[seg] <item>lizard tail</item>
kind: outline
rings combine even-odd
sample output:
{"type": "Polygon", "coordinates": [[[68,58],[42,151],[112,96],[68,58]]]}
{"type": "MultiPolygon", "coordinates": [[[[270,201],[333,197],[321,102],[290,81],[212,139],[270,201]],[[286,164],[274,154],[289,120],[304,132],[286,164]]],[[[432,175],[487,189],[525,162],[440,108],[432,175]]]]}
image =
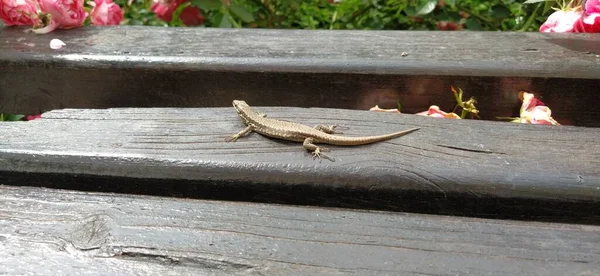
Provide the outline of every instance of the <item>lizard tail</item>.
{"type": "Polygon", "coordinates": [[[389,134],[375,136],[357,137],[339,136],[331,135],[332,139],[331,139],[325,143],[329,144],[343,146],[360,145],[364,145],[387,140],[399,137],[410,133],[418,130],[421,128],[414,128],[406,130],[389,134]]]}

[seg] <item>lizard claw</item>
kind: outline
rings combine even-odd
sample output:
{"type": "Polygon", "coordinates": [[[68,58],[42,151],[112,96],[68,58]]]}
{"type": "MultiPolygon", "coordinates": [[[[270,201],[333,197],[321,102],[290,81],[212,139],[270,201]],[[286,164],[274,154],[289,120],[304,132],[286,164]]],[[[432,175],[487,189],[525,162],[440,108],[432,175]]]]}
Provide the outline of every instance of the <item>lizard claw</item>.
{"type": "Polygon", "coordinates": [[[235,142],[239,137],[237,135],[234,135],[230,136],[226,138],[225,139],[226,142],[235,142]]]}
{"type": "Polygon", "coordinates": [[[313,157],[313,161],[314,160],[317,158],[321,159],[321,155],[319,151],[318,153],[316,150],[312,153],[313,157]]]}
{"type": "Polygon", "coordinates": [[[335,162],[335,159],[330,157],[326,155],[321,153],[323,151],[328,151],[328,149],[324,148],[318,148],[312,153],[313,157],[313,161],[314,160],[318,157],[321,162],[322,158],[324,158],[329,160],[333,162],[335,162]]]}
{"type": "Polygon", "coordinates": [[[343,134],[343,132],[336,131],[336,129],[339,129],[339,126],[335,125],[331,125],[330,127],[331,131],[331,134],[343,134]]]}

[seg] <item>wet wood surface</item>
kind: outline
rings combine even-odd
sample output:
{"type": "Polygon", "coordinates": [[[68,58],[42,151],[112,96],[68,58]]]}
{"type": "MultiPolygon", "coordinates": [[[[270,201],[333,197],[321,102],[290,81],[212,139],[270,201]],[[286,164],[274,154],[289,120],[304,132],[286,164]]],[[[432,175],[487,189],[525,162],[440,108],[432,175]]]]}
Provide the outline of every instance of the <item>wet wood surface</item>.
{"type": "Polygon", "coordinates": [[[67,109],[46,113],[41,120],[0,124],[0,131],[4,136],[0,143],[0,180],[3,184],[55,187],[68,189],[220,199],[407,211],[415,212],[567,221],[584,220],[594,224],[600,222],[600,172],[597,165],[600,158],[599,129],[582,127],[529,125],[468,120],[435,119],[421,116],[335,109],[283,107],[256,107],[270,117],[312,125],[321,124],[335,124],[345,128],[344,135],[353,136],[382,134],[421,126],[419,131],[388,141],[370,145],[353,147],[332,147],[329,153],[337,162],[313,160],[300,143],[280,141],[253,134],[234,142],[224,142],[225,138],[243,129],[244,125],[232,108],[136,108],[87,110],[67,109]]]}
{"type": "Polygon", "coordinates": [[[398,99],[408,114],[425,110],[431,105],[438,105],[444,110],[451,110],[456,104],[450,90],[451,85],[465,89],[466,97],[475,96],[483,119],[518,115],[520,102],[517,97],[519,90],[527,90],[537,95],[552,109],[554,117],[563,124],[599,127],[600,123],[597,92],[600,84],[600,38],[593,34],[562,34],[483,32],[347,31],[265,30],[235,30],[200,28],[159,28],[122,26],[118,27],[89,27],[53,33],[53,38],[60,38],[68,45],[60,50],[49,49],[49,37],[23,33],[21,28],[5,28],[0,30],[0,112],[34,114],[62,108],[153,107],[227,107],[233,98],[242,98],[259,105],[367,109],[377,104],[385,108],[394,108],[398,99]]]}
{"type": "Polygon", "coordinates": [[[157,197],[91,193],[0,185],[0,274],[7,275],[292,275],[550,275],[600,275],[600,226],[551,223],[538,223],[368,211],[195,200],[157,197]]]}

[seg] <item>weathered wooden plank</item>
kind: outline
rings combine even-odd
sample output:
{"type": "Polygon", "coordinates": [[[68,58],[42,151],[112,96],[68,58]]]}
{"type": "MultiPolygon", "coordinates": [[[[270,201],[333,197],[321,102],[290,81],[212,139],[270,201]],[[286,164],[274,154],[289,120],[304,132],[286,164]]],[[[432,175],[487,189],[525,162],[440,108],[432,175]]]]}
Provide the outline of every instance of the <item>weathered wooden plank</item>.
{"type": "Polygon", "coordinates": [[[300,144],[270,139],[254,134],[233,143],[225,142],[224,138],[242,129],[244,125],[232,108],[63,110],[46,113],[43,119],[29,122],[0,124],[0,181],[13,185],[38,185],[73,189],[228,199],[323,205],[486,216],[528,217],[548,216],[563,220],[584,219],[599,222],[600,214],[600,146],[597,142],[600,129],[563,126],[557,127],[428,118],[420,116],[359,111],[312,108],[269,107],[258,109],[266,112],[270,117],[291,120],[311,125],[320,123],[335,124],[348,128],[345,135],[380,134],[421,126],[421,130],[391,141],[359,147],[331,147],[335,162],[313,160],[300,144]]]}
{"type": "Polygon", "coordinates": [[[58,52],[47,47],[48,37],[25,34],[18,29],[5,29],[2,33],[2,61],[7,62],[22,63],[24,58],[42,63],[51,63],[61,67],[77,66],[83,68],[113,67],[136,67],[184,70],[247,71],[266,72],[389,74],[418,75],[558,77],[600,79],[600,65],[595,54],[600,53],[600,36],[593,34],[563,34],[496,32],[368,31],[338,31],[188,28],[153,28],[134,26],[108,27],[89,27],[53,35],[66,41],[68,46],[58,52]],[[561,62],[558,58],[568,59],[569,63],[561,62]]]}
{"type": "Polygon", "coordinates": [[[0,186],[0,273],[4,275],[81,275],[329,275],[351,274],[370,275],[596,275],[600,273],[600,227],[583,225],[505,221],[394,213],[220,202],[141,196],[131,196],[0,186]]]}
{"type": "Polygon", "coordinates": [[[519,106],[517,92],[522,89],[534,92],[553,108],[554,117],[562,123],[586,126],[600,126],[600,113],[596,93],[600,78],[599,37],[595,34],[562,34],[479,32],[326,31],[183,28],[154,28],[131,26],[97,28],[89,27],[52,34],[67,43],[67,47],[57,51],[48,48],[48,37],[22,33],[22,29],[4,28],[0,33],[0,111],[31,114],[61,108],[154,107],[195,107],[228,106],[231,98],[243,98],[261,105],[366,109],[375,105],[394,107],[398,98],[408,114],[426,110],[432,103],[451,110],[456,103],[449,90],[450,85],[458,86],[477,98],[484,118],[493,119],[497,116],[514,116],[519,106]]]}

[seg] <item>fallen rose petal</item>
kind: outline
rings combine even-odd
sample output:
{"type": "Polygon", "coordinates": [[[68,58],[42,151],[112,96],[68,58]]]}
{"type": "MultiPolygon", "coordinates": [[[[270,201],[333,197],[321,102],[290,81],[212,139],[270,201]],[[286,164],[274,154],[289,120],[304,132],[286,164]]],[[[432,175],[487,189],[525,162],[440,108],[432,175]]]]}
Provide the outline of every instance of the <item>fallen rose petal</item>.
{"type": "Polygon", "coordinates": [[[24,118],[26,119],[24,120],[29,121],[37,119],[40,119],[42,115],[43,114],[38,114],[34,115],[29,115],[24,118]]]}
{"type": "Polygon", "coordinates": [[[52,39],[50,42],[50,48],[53,49],[59,49],[67,45],[64,42],[59,39],[52,39]]]}
{"type": "Polygon", "coordinates": [[[537,106],[544,106],[545,104],[540,100],[534,96],[534,94],[526,92],[527,91],[520,91],[518,95],[519,99],[522,101],[522,105],[520,111],[521,113],[525,111],[526,110],[531,109],[537,106]]]}
{"type": "Polygon", "coordinates": [[[520,123],[534,124],[555,125],[561,125],[551,117],[551,111],[549,107],[545,106],[543,102],[535,97],[534,94],[523,91],[519,91],[519,97],[523,102],[520,111],[520,123]]]}
{"type": "Polygon", "coordinates": [[[382,109],[377,106],[379,105],[376,105],[376,106],[368,110],[370,111],[383,112],[396,113],[400,113],[398,109],[397,108],[395,109],[382,109]]]}
{"type": "Polygon", "coordinates": [[[551,109],[546,106],[537,106],[530,110],[526,111],[521,114],[521,123],[535,124],[550,125],[561,125],[551,117],[551,109]]]}
{"type": "Polygon", "coordinates": [[[452,112],[450,113],[445,112],[440,110],[439,106],[433,105],[426,111],[416,113],[416,115],[426,116],[430,117],[439,118],[460,119],[462,119],[458,115],[452,112]]]}

